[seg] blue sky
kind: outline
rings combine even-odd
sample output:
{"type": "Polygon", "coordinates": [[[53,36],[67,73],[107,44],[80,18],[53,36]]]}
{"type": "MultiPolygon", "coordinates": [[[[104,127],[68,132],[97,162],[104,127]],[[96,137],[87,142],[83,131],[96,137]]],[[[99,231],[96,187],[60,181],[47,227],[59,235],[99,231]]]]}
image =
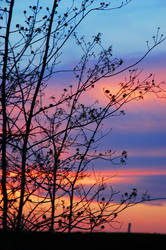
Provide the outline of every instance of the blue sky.
{"type": "MultiPolygon", "coordinates": [[[[127,65],[139,59],[147,50],[146,40],[149,40],[150,44],[153,44],[152,36],[156,34],[157,28],[160,27],[160,32],[166,35],[165,31],[166,19],[165,15],[166,11],[166,0],[133,0],[130,4],[120,9],[109,11],[92,12],[81,24],[77,29],[79,36],[85,35],[87,41],[99,32],[102,32],[103,46],[113,45],[113,56],[122,57],[127,65]]],[[[166,100],[158,99],[154,96],[150,101],[148,99],[138,104],[134,104],[134,109],[130,106],[125,107],[126,116],[118,117],[106,122],[106,128],[113,128],[112,133],[104,141],[102,145],[103,149],[111,148],[118,151],[127,150],[129,153],[129,157],[127,164],[125,167],[128,172],[138,168],[142,171],[148,170],[150,172],[154,170],[166,170],[166,127],[165,104],[166,100]],[[141,156],[141,152],[153,152],[149,155],[141,156]],[[137,156],[130,155],[133,151],[137,152],[137,156]],[[163,154],[156,155],[160,150],[163,154]]],[[[164,73],[166,69],[166,42],[163,42],[150,53],[144,61],[140,63],[137,67],[144,70],[144,73],[154,72],[157,80],[166,80],[164,73]]],[[[146,176],[139,177],[137,183],[132,183],[128,183],[127,187],[132,187],[136,184],[142,191],[147,189],[155,197],[166,195],[166,175],[146,176]]],[[[73,64],[79,60],[81,54],[79,49],[74,46],[72,38],[65,48],[63,56],[65,63],[65,67],[71,68],[73,64]]],[[[97,169],[102,171],[115,168],[116,171],[118,166],[114,166],[109,163],[99,161],[96,165],[97,169]]],[[[69,82],[73,81],[71,75],[59,75],[59,78],[55,78],[54,84],[59,81],[63,84],[69,85],[69,82]]],[[[124,76],[128,76],[128,71],[117,78],[124,80],[124,76]]],[[[117,6],[121,1],[112,1],[113,6],[117,6]]],[[[119,184],[118,187],[124,189],[126,184],[119,184]]],[[[99,81],[99,86],[104,83],[99,81]]],[[[119,174],[122,168],[118,168],[119,174]]],[[[110,78],[110,89],[112,80],[110,78]]]]}
{"type": "MultiPolygon", "coordinates": [[[[109,11],[93,11],[86,17],[78,27],[76,31],[80,36],[85,35],[86,40],[89,40],[100,31],[102,34],[103,45],[107,47],[111,44],[113,47],[113,54],[118,57],[122,57],[128,63],[139,58],[147,50],[146,41],[152,42],[152,36],[156,34],[157,28],[161,27],[161,33],[165,32],[165,21],[166,4],[165,0],[132,0],[131,2],[122,8],[109,11]]],[[[76,60],[78,59],[79,51],[73,43],[72,37],[69,42],[65,46],[63,53],[63,62],[68,66],[76,60]]],[[[159,61],[165,67],[164,58],[166,54],[165,49],[166,43],[163,43],[152,51],[146,60],[148,68],[148,58],[154,65],[154,61],[159,61]]],[[[17,0],[15,3],[15,11],[16,15],[15,22],[22,23],[23,11],[20,12],[20,10],[28,9],[29,5],[35,5],[36,1],[23,1],[17,0]]],[[[120,6],[122,0],[112,0],[110,7],[120,6]]],[[[40,1],[40,5],[50,6],[53,1],[48,0],[46,5],[43,1],[40,1]]],[[[60,6],[62,12],[68,9],[68,5],[62,4],[60,6]]],[[[94,0],[95,4],[98,4],[102,1],[94,0]]],[[[73,1],[69,0],[67,1],[70,3],[73,1]]]]}
{"type": "MultiPolygon", "coordinates": [[[[145,41],[151,40],[152,36],[156,34],[157,27],[160,27],[162,32],[166,31],[165,30],[165,22],[166,2],[163,0],[155,1],[157,0],[150,0],[146,1],[142,0],[134,0],[126,6],[120,9],[109,11],[102,11],[93,13],[88,17],[84,21],[78,30],[82,33],[86,33],[86,36],[91,36],[92,32],[95,33],[101,32],[103,34],[103,38],[104,42],[108,45],[112,44],[116,54],[117,53],[123,55],[134,54],[146,51],[146,45],[145,41]]],[[[112,1],[113,5],[117,5],[122,1],[112,1]]],[[[157,49],[159,51],[164,50],[164,45],[157,49]]]]}
{"type": "MultiPolygon", "coordinates": [[[[93,34],[100,32],[103,34],[103,42],[106,46],[113,45],[113,49],[114,55],[120,56],[127,61],[128,64],[139,58],[147,49],[146,44],[146,40],[153,41],[152,36],[156,34],[157,28],[160,27],[161,33],[165,34],[166,18],[166,0],[150,0],[146,1],[142,0],[134,0],[125,7],[121,9],[111,11],[92,14],[88,19],[84,21],[78,30],[82,34],[86,33],[86,37],[90,37],[93,34]]],[[[135,169],[146,170],[150,171],[157,170],[166,170],[166,119],[165,104],[166,100],[159,100],[154,95],[154,105],[152,108],[152,102],[146,102],[146,106],[144,109],[144,103],[138,104],[134,110],[126,109],[126,116],[112,120],[111,126],[113,127],[113,130],[109,137],[108,136],[103,147],[107,148],[111,145],[112,149],[119,150],[125,149],[129,151],[129,158],[126,167],[128,171],[135,169]],[[142,151],[147,152],[153,150],[154,155],[141,156],[142,151]],[[130,156],[130,151],[134,150],[140,152],[139,156],[130,156]],[[160,156],[156,156],[155,152],[160,151],[164,152],[160,156]]],[[[164,42],[153,50],[148,56],[138,67],[146,72],[154,72],[157,78],[155,79],[166,80],[164,74],[160,75],[166,70],[166,42],[164,42]]],[[[166,175],[148,176],[138,178],[137,186],[142,190],[147,190],[151,193],[153,197],[164,196],[166,197],[166,175]]],[[[99,168],[103,169],[118,168],[106,162],[104,166],[101,162],[97,164],[99,168]]],[[[122,189],[126,187],[126,185],[119,185],[117,186],[122,189]]],[[[136,183],[128,183],[128,186],[132,186],[136,183]]],[[[123,80],[125,74],[121,76],[123,80]]],[[[119,173],[121,171],[119,167],[119,173]]]]}

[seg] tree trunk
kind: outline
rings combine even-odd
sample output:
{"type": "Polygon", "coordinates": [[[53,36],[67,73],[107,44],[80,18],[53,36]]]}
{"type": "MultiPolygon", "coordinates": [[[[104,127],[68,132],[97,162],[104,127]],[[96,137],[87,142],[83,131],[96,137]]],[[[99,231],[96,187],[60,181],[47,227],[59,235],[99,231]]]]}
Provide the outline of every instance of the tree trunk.
{"type": "Polygon", "coordinates": [[[7,159],[6,155],[7,145],[7,119],[6,100],[6,84],[7,76],[6,78],[7,72],[8,52],[9,37],[10,33],[10,28],[13,10],[14,2],[14,0],[11,0],[6,30],[5,41],[4,59],[3,62],[2,82],[1,87],[1,94],[2,114],[3,118],[2,133],[2,178],[1,183],[2,187],[3,203],[3,223],[2,221],[3,226],[3,230],[7,230],[7,218],[8,208],[8,204],[7,183],[7,159]]]}
{"type": "Polygon", "coordinates": [[[52,10],[51,15],[50,21],[48,29],[45,48],[45,52],[43,57],[43,61],[41,70],[37,84],[34,95],[32,101],[29,116],[26,126],[26,133],[24,141],[22,156],[22,160],[21,179],[21,190],[19,206],[18,214],[17,219],[17,230],[20,230],[22,214],[24,203],[24,199],[26,180],[26,161],[27,151],[27,147],[29,136],[31,124],[33,116],[33,113],[36,101],[40,88],[43,78],[45,70],[47,63],[48,56],[49,50],[50,37],[52,28],[53,21],[55,13],[55,10],[57,6],[57,0],[55,0],[54,3],[52,10]]]}

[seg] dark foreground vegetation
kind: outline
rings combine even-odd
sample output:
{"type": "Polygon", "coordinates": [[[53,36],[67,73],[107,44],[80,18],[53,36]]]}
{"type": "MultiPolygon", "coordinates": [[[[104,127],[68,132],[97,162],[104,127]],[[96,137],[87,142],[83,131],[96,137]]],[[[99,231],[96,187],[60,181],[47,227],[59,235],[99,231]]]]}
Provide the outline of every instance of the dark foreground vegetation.
{"type": "Polygon", "coordinates": [[[30,249],[28,250],[37,249],[55,249],[65,247],[75,249],[86,248],[95,248],[99,249],[100,248],[111,249],[113,246],[117,248],[126,248],[133,249],[141,246],[143,250],[145,246],[160,246],[159,244],[166,242],[166,234],[154,234],[132,233],[73,233],[60,233],[38,232],[6,232],[0,231],[0,249],[5,250],[11,249],[14,250],[19,250],[30,249]]]}

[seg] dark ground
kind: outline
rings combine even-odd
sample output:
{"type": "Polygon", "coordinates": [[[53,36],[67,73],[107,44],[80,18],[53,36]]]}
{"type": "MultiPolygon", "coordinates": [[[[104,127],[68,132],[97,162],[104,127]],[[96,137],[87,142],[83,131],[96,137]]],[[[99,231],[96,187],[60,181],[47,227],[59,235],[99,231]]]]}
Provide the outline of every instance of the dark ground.
{"type": "Polygon", "coordinates": [[[32,232],[34,233],[26,232],[22,233],[10,232],[5,233],[2,231],[0,231],[0,250],[22,250],[27,249],[31,250],[35,249],[36,250],[40,249],[50,250],[67,248],[72,249],[86,249],[84,250],[91,249],[115,249],[119,248],[124,249],[149,249],[153,247],[160,249],[161,246],[165,248],[166,242],[166,235],[158,234],[149,234],[127,233],[74,233],[68,234],[62,233],[32,232]]]}

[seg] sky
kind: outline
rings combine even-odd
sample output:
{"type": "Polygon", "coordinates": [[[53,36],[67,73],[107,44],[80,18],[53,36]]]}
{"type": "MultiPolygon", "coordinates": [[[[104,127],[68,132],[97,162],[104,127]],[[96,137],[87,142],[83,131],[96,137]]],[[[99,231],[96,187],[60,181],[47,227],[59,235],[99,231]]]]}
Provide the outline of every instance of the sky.
{"type": "MultiPolygon", "coordinates": [[[[110,135],[105,138],[101,146],[101,150],[106,150],[110,147],[117,152],[125,150],[129,153],[126,166],[115,166],[107,162],[98,161],[95,165],[95,170],[99,176],[110,177],[110,184],[116,189],[124,192],[136,187],[140,194],[147,191],[152,198],[159,198],[166,197],[166,99],[161,99],[153,95],[147,97],[141,102],[133,102],[124,107],[126,115],[121,117],[115,117],[111,121],[106,121],[105,125],[108,129],[112,128],[110,135]]],[[[92,12],[80,25],[76,31],[80,36],[84,35],[86,40],[89,40],[100,31],[102,35],[103,46],[107,47],[112,45],[113,51],[113,55],[124,60],[124,67],[138,61],[147,51],[147,40],[152,46],[153,42],[153,37],[156,33],[159,26],[161,34],[166,35],[166,0],[133,0],[129,4],[122,8],[110,11],[92,12]]],[[[166,233],[166,200],[158,200],[158,201],[138,205],[127,210],[120,216],[121,226],[117,230],[123,231],[127,230],[127,224],[132,222],[132,231],[137,232],[149,232],[166,233]]],[[[166,81],[166,41],[154,49],[137,67],[142,73],[143,76],[154,73],[156,81],[166,81]]],[[[129,76],[129,72],[127,71],[114,77],[100,81],[94,90],[88,93],[89,100],[97,100],[101,104],[105,104],[107,100],[103,93],[103,88],[114,89],[117,84],[129,76]]],[[[59,67],[70,69],[77,63],[81,55],[80,49],[74,46],[72,38],[65,47],[61,58],[63,63],[59,67]]],[[[63,88],[71,84],[73,80],[71,76],[63,74],[55,76],[48,84],[48,92],[51,93],[57,89],[63,88]]],[[[115,7],[122,1],[113,1],[111,6],[115,7]]],[[[22,1],[17,1],[21,7],[26,2],[22,1]]],[[[15,9],[19,14],[19,8],[15,9]]]]}
{"type": "MultiPolygon", "coordinates": [[[[140,195],[144,192],[148,192],[152,198],[157,198],[166,197],[166,99],[157,98],[156,96],[152,95],[147,97],[142,102],[133,102],[124,107],[126,115],[124,116],[115,118],[105,124],[108,129],[112,128],[111,134],[105,138],[100,148],[106,151],[109,147],[118,152],[124,150],[128,151],[128,158],[126,166],[116,166],[112,165],[108,162],[99,161],[95,163],[95,169],[99,176],[110,177],[110,185],[114,188],[123,192],[130,190],[136,186],[140,195]],[[110,176],[115,175],[114,179],[110,176]]],[[[112,45],[114,56],[124,59],[124,66],[127,66],[135,62],[146,53],[147,49],[146,40],[152,45],[153,41],[152,37],[156,34],[158,27],[160,27],[160,32],[165,35],[166,21],[165,15],[166,11],[166,0],[134,0],[126,6],[118,10],[96,12],[87,17],[81,24],[76,31],[80,36],[84,35],[86,40],[90,40],[92,36],[101,31],[103,46],[107,47],[112,45]]],[[[142,204],[133,207],[121,214],[119,219],[121,227],[117,227],[110,229],[113,231],[126,231],[128,223],[132,223],[132,231],[137,232],[149,232],[166,233],[166,201],[157,200],[159,201],[142,204]]],[[[136,68],[142,71],[143,76],[153,73],[157,82],[166,81],[165,70],[166,72],[166,42],[163,42],[152,51],[136,68]]],[[[88,94],[89,100],[98,100],[100,104],[108,102],[102,92],[103,87],[111,89],[117,84],[125,79],[129,75],[128,71],[114,77],[100,81],[97,85],[95,89],[88,94]]],[[[72,39],[64,49],[63,54],[63,67],[70,68],[79,60],[80,51],[74,46],[72,39]]],[[[58,82],[64,86],[68,86],[73,80],[67,75],[57,75],[53,81],[50,81],[50,87],[51,93],[58,84],[58,82]]],[[[113,6],[116,6],[117,1],[112,1],[113,6]]]]}
{"type": "MultiPolygon", "coordinates": [[[[134,187],[137,187],[140,193],[147,191],[152,198],[166,197],[166,103],[166,99],[160,99],[155,96],[148,96],[143,102],[135,102],[126,106],[125,108],[126,116],[116,118],[105,125],[109,128],[113,128],[111,134],[105,138],[102,147],[106,149],[110,147],[115,150],[126,150],[128,153],[128,158],[126,166],[120,167],[114,166],[109,163],[98,162],[94,165],[101,176],[109,177],[113,173],[120,178],[110,180],[111,185],[119,190],[129,190],[134,187]]],[[[100,32],[102,33],[103,44],[106,46],[112,45],[114,54],[123,59],[126,65],[131,64],[140,58],[147,50],[146,41],[152,44],[152,36],[156,34],[157,28],[160,27],[161,33],[165,34],[166,22],[166,0],[150,0],[146,1],[142,0],[134,0],[129,4],[121,9],[105,12],[96,13],[89,16],[80,26],[76,32],[84,34],[87,39],[100,32]]],[[[156,203],[147,203],[133,207],[123,213],[120,218],[122,225],[118,230],[127,231],[127,223],[132,222],[132,231],[139,232],[151,232],[166,233],[166,201],[156,201],[156,203]]],[[[166,71],[166,42],[163,42],[150,53],[137,67],[139,69],[143,71],[142,75],[147,75],[153,71],[156,81],[166,81],[165,73],[166,71]]],[[[102,92],[103,86],[111,89],[113,83],[124,80],[127,76],[129,72],[126,72],[113,78],[101,81],[94,92],[89,94],[89,98],[97,99],[100,103],[105,102],[102,92]]],[[[65,50],[68,53],[67,64],[70,64],[71,60],[70,56],[72,51],[72,63],[78,55],[74,48],[69,47],[65,50]]]]}

